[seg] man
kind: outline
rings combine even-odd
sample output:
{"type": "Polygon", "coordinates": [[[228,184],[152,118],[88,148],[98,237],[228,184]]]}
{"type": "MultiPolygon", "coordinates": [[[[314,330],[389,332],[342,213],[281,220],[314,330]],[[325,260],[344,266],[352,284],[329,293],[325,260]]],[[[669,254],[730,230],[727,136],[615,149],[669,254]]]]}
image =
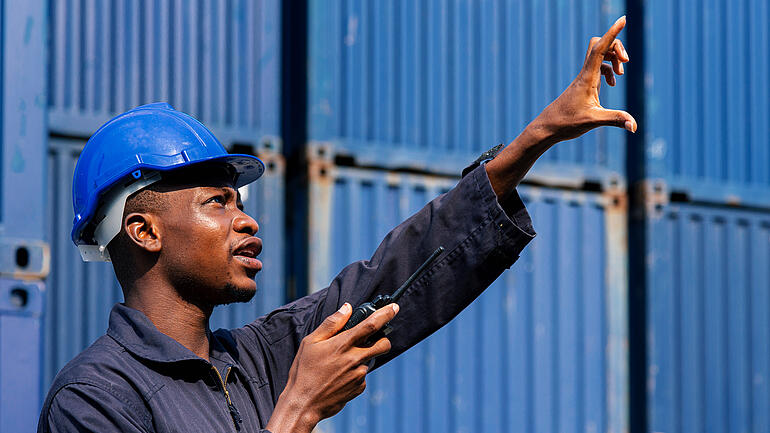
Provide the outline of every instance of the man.
{"type": "Polygon", "coordinates": [[[597,98],[602,74],[611,86],[629,58],[617,36],[626,23],[622,16],[603,37],[591,40],[583,68],[575,81],[508,146],[469,171],[453,190],[439,197],[388,234],[370,260],[346,266],[329,287],[283,307],[239,329],[210,331],[207,323],[215,305],[249,300],[255,293],[254,277],[261,268],[257,222],[243,213],[237,188],[258,178],[264,170],[259,159],[246,155],[229,155],[202,124],[162,103],[139,107],[113,119],[97,131],[86,146],[76,168],[72,195],[76,213],[72,236],[85,260],[111,260],[126,300],[112,309],[108,332],[64,367],[55,379],[41,413],[38,432],[126,431],[131,432],[215,432],[229,431],[310,432],[320,420],[331,416],[364,390],[367,371],[392,359],[451,320],[514,262],[533,234],[528,214],[514,189],[538,157],[555,143],[578,136],[602,124],[636,130],[636,122],[627,112],[602,109],[597,98]],[[389,304],[352,329],[341,331],[351,314],[351,307],[397,287],[440,245],[447,249],[402,297],[404,308],[389,304]],[[396,330],[386,338],[369,341],[389,321],[396,330]]]}

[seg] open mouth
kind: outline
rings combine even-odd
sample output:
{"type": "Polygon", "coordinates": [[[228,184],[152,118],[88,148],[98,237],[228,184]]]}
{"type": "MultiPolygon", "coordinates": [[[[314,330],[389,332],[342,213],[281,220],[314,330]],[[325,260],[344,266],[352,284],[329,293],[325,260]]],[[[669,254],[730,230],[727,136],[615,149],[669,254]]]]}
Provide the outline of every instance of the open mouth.
{"type": "Polygon", "coordinates": [[[245,249],[241,251],[239,251],[234,255],[250,258],[256,258],[256,252],[251,249],[245,249]]]}
{"type": "Polygon", "coordinates": [[[261,239],[254,237],[250,237],[240,243],[233,253],[234,257],[247,267],[257,271],[261,270],[262,266],[262,262],[256,258],[260,254],[262,247],[261,239]]]}

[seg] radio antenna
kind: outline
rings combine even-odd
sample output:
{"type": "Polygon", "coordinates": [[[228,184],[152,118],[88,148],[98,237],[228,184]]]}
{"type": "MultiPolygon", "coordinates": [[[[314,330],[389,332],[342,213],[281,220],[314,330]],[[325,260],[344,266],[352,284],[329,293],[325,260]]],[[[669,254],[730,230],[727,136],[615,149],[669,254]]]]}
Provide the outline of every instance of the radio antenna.
{"type": "Polygon", "coordinates": [[[425,271],[438,257],[444,250],[444,246],[439,246],[425,262],[403,283],[391,296],[391,302],[397,302],[407,287],[425,271]]]}

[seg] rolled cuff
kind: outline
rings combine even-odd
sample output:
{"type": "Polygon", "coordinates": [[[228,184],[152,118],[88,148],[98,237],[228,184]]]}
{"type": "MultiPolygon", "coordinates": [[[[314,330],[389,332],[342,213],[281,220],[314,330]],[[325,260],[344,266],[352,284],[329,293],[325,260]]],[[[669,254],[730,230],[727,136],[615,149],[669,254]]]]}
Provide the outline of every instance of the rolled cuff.
{"type": "Polygon", "coordinates": [[[530,216],[521,198],[516,190],[512,191],[507,198],[503,207],[494,191],[489,180],[484,163],[472,170],[467,176],[475,183],[476,189],[489,213],[489,217],[493,220],[501,238],[499,245],[511,259],[517,258],[523,249],[536,235],[530,216]]]}

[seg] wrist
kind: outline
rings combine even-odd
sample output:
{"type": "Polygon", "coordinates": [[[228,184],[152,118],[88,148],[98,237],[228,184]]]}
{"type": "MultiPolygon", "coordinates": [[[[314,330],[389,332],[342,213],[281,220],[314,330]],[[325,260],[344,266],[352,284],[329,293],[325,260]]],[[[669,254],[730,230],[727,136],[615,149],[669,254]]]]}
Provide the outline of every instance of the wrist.
{"type": "Polygon", "coordinates": [[[310,433],[320,420],[321,418],[318,416],[304,404],[302,399],[296,398],[285,391],[280,395],[266,428],[273,433],[284,433],[305,432],[310,433]]]}
{"type": "Polygon", "coordinates": [[[521,134],[522,137],[529,146],[537,148],[543,152],[555,144],[560,141],[556,132],[556,128],[552,125],[542,119],[543,115],[543,113],[525,127],[521,134]]]}

